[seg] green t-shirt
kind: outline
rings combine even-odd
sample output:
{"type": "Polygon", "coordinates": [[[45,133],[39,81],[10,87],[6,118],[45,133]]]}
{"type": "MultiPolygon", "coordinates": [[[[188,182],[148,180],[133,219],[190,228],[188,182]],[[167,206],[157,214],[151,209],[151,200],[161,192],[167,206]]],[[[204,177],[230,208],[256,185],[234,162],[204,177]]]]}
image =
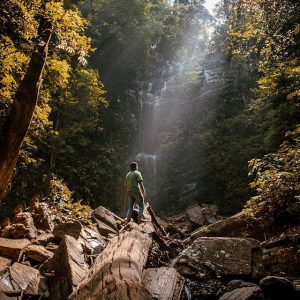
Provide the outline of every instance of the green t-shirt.
{"type": "Polygon", "coordinates": [[[139,184],[139,183],[143,181],[143,180],[142,176],[140,172],[136,170],[136,171],[129,172],[126,176],[126,183],[127,191],[136,192],[141,192],[141,190],[139,184]]]}

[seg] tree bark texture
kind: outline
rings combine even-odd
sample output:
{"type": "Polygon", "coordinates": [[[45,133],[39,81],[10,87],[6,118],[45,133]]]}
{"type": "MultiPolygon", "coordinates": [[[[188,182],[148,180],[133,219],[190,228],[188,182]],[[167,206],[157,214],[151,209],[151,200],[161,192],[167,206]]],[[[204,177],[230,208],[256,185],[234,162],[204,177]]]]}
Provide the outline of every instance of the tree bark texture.
{"type": "Polygon", "coordinates": [[[42,18],[39,25],[38,36],[35,49],[31,56],[27,71],[16,92],[9,115],[5,123],[4,123],[0,137],[0,202],[6,194],[18,159],[20,148],[27,133],[30,125],[35,108],[37,104],[42,78],[42,74],[47,56],[48,46],[52,33],[52,24],[44,18],[42,18]]]}
{"type": "Polygon", "coordinates": [[[151,224],[147,223],[139,225],[132,222],[128,226],[129,231],[125,230],[110,240],[107,246],[97,258],[87,276],[79,285],[69,298],[73,300],[92,300],[127,299],[133,299],[145,300],[152,299],[151,295],[147,289],[142,285],[142,273],[148,258],[148,253],[152,244],[152,234],[154,230],[151,224]]]}

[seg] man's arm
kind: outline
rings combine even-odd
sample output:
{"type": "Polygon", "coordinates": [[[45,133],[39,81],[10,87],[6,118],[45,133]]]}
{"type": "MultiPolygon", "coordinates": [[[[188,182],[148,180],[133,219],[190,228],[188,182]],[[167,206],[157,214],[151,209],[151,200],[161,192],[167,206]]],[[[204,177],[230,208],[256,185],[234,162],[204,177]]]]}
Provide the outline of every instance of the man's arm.
{"type": "Polygon", "coordinates": [[[142,181],[140,182],[139,182],[142,192],[144,196],[145,198],[146,196],[146,194],[144,186],[142,181]]]}

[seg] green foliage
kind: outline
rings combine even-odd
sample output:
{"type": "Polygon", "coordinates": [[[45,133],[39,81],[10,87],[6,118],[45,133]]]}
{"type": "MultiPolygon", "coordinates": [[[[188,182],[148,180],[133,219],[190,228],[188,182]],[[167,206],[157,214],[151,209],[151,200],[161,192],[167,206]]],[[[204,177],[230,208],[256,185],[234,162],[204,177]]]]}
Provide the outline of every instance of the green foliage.
{"type": "Polygon", "coordinates": [[[298,2],[287,0],[282,1],[266,0],[257,0],[250,3],[246,1],[240,1],[239,5],[231,7],[231,16],[228,20],[228,46],[227,50],[237,57],[251,61],[255,71],[259,76],[255,90],[255,97],[250,107],[265,131],[265,140],[272,146],[280,144],[286,131],[294,127],[298,122],[297,117],[299,113],[299,91],[300,87],[299,72],[299,34],[297,30],[299,23],[299,14],[300,6],[298,2]]]}
{"type": "Polygon", "coordinates": [[[56,210],[56,215],[66,218],[66,213],[69,220],[76,220],[80,222],[85,225],[93,226],[92,215],[92,211],[89,205],[82,205],[80,200],[75,201],[72,197],[72,193],[62,180],[54,177],[50,180],[49,187],[49,192],[47,198],[45,199],[49,204],[52,210],[56,210]]]}
{"type": "Polygon", "coordinates": [[[300,191],[300,127],[297,127],[294,131],[288,132],[283,143],[279,148],[277,152],[266,155],[261,159],[254,159],[249,162],[250,175],[254,177],[251,187],[256,189],[258,195],[250,199],[245,207],[251,210],[257,218],[272,228],[277,229],[287,226],[291,226],[299,222],[300,203],[299,199],[300,191]]]}

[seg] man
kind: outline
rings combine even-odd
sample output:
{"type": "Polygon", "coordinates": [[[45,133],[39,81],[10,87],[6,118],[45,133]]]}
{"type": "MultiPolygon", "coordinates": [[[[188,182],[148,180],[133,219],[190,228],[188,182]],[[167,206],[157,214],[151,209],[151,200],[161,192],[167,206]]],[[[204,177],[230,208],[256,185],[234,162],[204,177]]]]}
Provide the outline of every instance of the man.
{"type": "Polygon", "coordinates": [[[144,188],[142,175],[141,174],[138,170],[138,164],[135,162],[131,162],[130,167],[131,171],[126,175],[125,184],[125,185],[127,192],[129,201],[129,205],[127,215],[127,221],[129,222],[132,216],[133,212],[133,207],[136,202],[139,206],[139,220],[140,222],[143,218],[144,206],[144,199],[146,196],[145,188],[144,188]]]}

